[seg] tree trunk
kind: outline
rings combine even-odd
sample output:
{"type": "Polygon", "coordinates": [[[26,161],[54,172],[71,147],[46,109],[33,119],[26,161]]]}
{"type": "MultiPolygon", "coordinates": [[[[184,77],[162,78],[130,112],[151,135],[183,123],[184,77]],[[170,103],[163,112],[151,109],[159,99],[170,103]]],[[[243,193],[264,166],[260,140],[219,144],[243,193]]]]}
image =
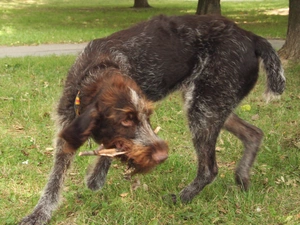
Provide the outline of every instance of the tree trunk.
{"type": "Polygon", "coordinates": [[[148,0],[134,0],[134,4],[133,8],[147,8],[152,7],[148,4],[148,0]]]}
{"type": "Polygon", "coordinates": [[[221,14],[221,11],[220,0],[198,0],[198,3],[197,10],[196,14],[200,15],[211,14],[221,14]]]}
{"type": "Polygon", "coordinates": [[[289,0],[289,13],[288,24],[287,35],[285,43],[278,53],[279,53],[280,57],[285,58],[283,59],[288,59],[300,61],[300,7],[299,0],[289,0]]]}

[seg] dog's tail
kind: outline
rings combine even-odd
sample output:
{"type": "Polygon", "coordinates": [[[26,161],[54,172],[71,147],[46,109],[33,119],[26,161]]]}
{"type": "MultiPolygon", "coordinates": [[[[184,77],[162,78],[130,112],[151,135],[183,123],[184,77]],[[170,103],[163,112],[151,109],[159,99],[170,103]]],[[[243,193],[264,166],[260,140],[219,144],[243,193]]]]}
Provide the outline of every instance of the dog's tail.
{"type": "Polygon", "coordinates": [[[267,40],[261,37],[256,36],[255,45],[255,52],[257,56],[261,58],[266,72],[267,78],[267,85],[265,93],[265,97],[267,102],[274,99],[274,98],[278,98],[283,92],[285,88],[285,85],[286,79],[284,75],[284,71],[282,67],[281,62],[276,52],[271,45],[267,40]]]}

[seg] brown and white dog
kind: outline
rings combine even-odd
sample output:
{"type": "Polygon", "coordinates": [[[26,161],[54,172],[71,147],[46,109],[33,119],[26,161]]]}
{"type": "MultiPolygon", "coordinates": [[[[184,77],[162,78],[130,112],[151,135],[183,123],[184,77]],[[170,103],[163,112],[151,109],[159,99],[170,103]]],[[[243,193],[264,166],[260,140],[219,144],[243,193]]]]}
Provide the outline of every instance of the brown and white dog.
{"type": "MultiPolygon", "coordinates": [[[[285,81],[280,61],[275,51],[265,39],[242,29],[232,22],[223,17],[213,16],[160,16],[113,34],[108,37],[91,41],[79,56],[69,72],[57,111],[58,132],[54,165],[47,184],[39,201],[31,214],[23,219],[21,224],[43,224],[50,220],[53,210],[57,207],[66,172],[78,148],[90,137],[106,148],[117,148],[129,154],[120,156],[134,168],[136,172],[146,172],[167,158],[168,145],[156,135],[148,121],[152,111],[151,102],[160,100],[173,91],[180,89],[183,93],[184,104],[194,145],[198,159],[198,168],[196,178],[180,192],[180,197],[183,202],[191,201],[206,185],[213,181],[218,172],[215,154],[216,141],[222,127],[237,136],[244,144],[244,153],[235,173],[236,182],[245,190],[249,187],[249,174],[263,136],[262,131],[239,118],[233,111],[238,104],[250,91],[257,82],[260,58],[264,64],[267,76],[266,96],[279,95],[284,91],[285,81]],[[80,97],[80,116],[75,115],[74,104],[76,96],[80,97]]],[[[112,158],[101,156],[86,180],[88,187],[93,190],[100,189],[104,184],[112,158]]]]}

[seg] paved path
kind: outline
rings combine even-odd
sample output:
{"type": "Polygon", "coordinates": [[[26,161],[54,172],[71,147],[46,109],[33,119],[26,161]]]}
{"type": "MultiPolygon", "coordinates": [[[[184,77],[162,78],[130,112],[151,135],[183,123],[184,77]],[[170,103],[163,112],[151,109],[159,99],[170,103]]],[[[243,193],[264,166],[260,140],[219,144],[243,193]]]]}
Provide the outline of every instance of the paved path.
{"type": "MultiPolygon", "coordinates": [[[[7,57],[14,57],[35,56],[57,55],[64,55],[69,54],[76,55],[82,51],[87,44],[88,43],[82,43],[78,44],[44,44],[36,46],[16,46],[10,47],[4,46],[0,46],[0,58],[7,57]]],[[[269,40],[269,41],[275,49],[279,50],[284,43],[284,40],[269,40]]]]}
{"type": "Polygon", "coordinates": [[[34,46],[14,46],[10,47],[6,46],[0,46],[0,58],[7,57],[15,57],[32,56],[36,56],[57,55],[64,55],[71,54],[75,55],[81,52],[87,44],[88,43],[81,43],[79,44],[45,44],[34,46]]]}

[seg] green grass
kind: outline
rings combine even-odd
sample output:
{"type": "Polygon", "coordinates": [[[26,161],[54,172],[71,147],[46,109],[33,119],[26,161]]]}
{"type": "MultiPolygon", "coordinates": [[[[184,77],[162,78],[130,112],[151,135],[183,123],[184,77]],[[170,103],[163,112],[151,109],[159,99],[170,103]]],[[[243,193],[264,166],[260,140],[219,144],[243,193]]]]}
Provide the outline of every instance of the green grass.
{"type": "MultiPolygon", "coordinates": [[[[132,8],[133,0],[108,0],[104,1],[92,0],[87,1],[73,0],[60,1],[60,0],[39,0],[30,1],[12,0],[7,0],[0,3],[0,45],[32,45],[46,43],[70,43],[85,42],[100,37],[106,36],[118,30],[126,28],[140,21],[148,19],[159,14],[176,15],[187,14],[195,14],[197,5],[197,1],[188,1],[174,0],[170,1],[154,0],[148,1],[154,8],[137,10],[132,8]]],[[[261,1],[222,1],[222,14],[234,20],[244,28],[267,38],[285,38],[287,27],[287,15],[265,15],[266,11],[288,7],[288,0],[263,0],[261,1]]]]}
{"type": "MultiPolygon", "coordinates": [[[[219,174],[215,182],[207,187],[189,204],[170,205],[162,201],[162,196],[169,193],[177,193],[194,178],[196,170],[194,153],[182,106],[180,94],[175,92],[165,100],[156,104],[156,109],[152,119],[153,127],[161,126],[160,136],[168,141],[170,146],[170,158],[151,173],[144,176],[138,176],[142,185],[136,190],[132,190],[132,182],[123,179],[123,166],[116,161],[109,172],[106,184],[101,191],[94,193],[86,188],[83,181],[86,169],[93,159],[88,157],[77,157],[69,172],[63,194],[62,204],[54,214],[50,224],[60,225],[125,224],[290,224],[300,224],[300,161],[300,131],[299,127],[300,107],[300,75],[300,65],[286,65],[287,87],[281,101],[265,104],[261,96],[265,86],[265,77],[261,76],[251,95],[245,99],[236,111],[242,118],[261,128],[266,135],[252,173],[252,185],[248,193],[242,192],[234,185],[233,170],[242,153],[242,144],[228,132],[222,132],[218,141],[217,156],[219,167],[219,174]],[[245,111],[243,105],[250,105],[251,109],[245,111]]],[[[68,70],[76,56],[46,57],[0,58],[0,163],[1,167],[0,180],[0,224],[15,224],[34,207],[46,182],[53,160],[52,142],[54,133],[54,127],[51,116],[61,92],[63,83],[68,70]]],[[[17,45],[47,43],[81,42],[106,35],[161,13],[171,15],[176,14],[195,13],[197,1],[168,1],[148,0],[154,8],[143,10],[135,10],[129,7],[133,5],[133,0],[111,1],[82,1],[78,0],[66,1],[51,0],[31,1],[8,0],[0,2],[0,45],[17,45]]],[[[238,22],[241,26],[265,37],[285,38],[287,16],[265,16],[265,10],[284,8],[288,6],[288,0],[266,0],[262,1],[222,1],[222,13],[238,22]]],[[[89,147],[83,145],[82,150],[89,147]]]]}
{"type": "MultiPolygon", "coordinates": [[[[182,108],[180,93],[171,94],[165,101],[159,102],[152,118],[153,126],[162,126],[160,136],[168,141],[171,149],[169,159],[150,174],[138,177],[142,185],[135,191],[131,188],[132,182],[123,179],[123,166],[116,162],[110,171],[106,184],[101,191],[94,193],[86,188],[83,181],[86,169],[93,158],[77,157],[67,179],[60,208],[55,212],[50,224],[210,224],[300,224],[300,177],[300,152],[299,125],[300,107],[299,103],[300,65],[291,65],[285,70],[288,80],[287,89],[280,101],[268,104],[264,103],[261,95],[265,86],[265,77],[261,76],[255,89],[236,111],[240,116],[261,128],[265,133],[264,141],[252,172],[252,185],[248,193],[241,192],[235,185],[233,179],[233,170],[241,155],[242,144],[228,132],[222,132],[218,142],[217,155],[219,166],[219,175],[215,182],[207,187],[189,204],[170,205],[163,202],[161,196],[170,193],[177,193],[194,178],[196,170],[194,153],[182,108]],[[243,105],[251,105],[250,111],[243,111],[243,105]],[[252,121],[253,115],[258,115],[256,119],[252,121]],[[125,197],[120,196],[125,193],[125,197]]],[[[0,60],[0,162],[1,166],[0,183],[0,221],[4,224],[16,224],[22,217],[29,213],[37,202],[46,180],[52,164],[52,153],[53,123],[50,115],[62,89],[62,84],[66,73],[75,58],[74,56],[50,56],[46,57],[4,58],[0,60]]],[[[81,149],[89,149],[86,145],[81,149]]]]}

